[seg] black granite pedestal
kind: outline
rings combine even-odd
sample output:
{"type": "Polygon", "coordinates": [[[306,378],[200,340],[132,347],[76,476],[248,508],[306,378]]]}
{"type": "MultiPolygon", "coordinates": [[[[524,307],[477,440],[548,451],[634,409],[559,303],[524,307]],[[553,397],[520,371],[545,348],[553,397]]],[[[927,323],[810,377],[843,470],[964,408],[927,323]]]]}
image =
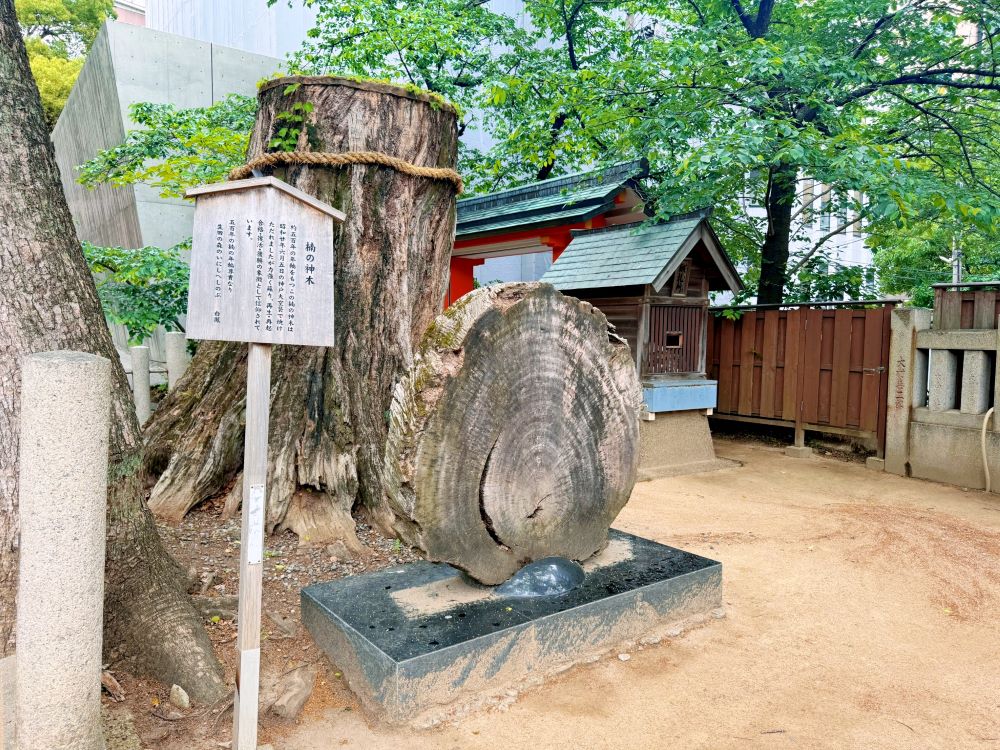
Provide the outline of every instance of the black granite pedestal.
{"type": "Polygon", "coordinates": [[[352,689],[375,716],[392,723],[407,722],[430,710],[476,694],[493,693],[557,672],[680,620],[709,612],[721,605],[721,563],[612,529],[608,549],[585,563],[586,577],[581,587],[562,595],[532,599],[505,598],[471,582],[458,571],[447,565],[422,562],[307,587],[301,591],[303,621],[319,646],[342,671],[352,689]]]}

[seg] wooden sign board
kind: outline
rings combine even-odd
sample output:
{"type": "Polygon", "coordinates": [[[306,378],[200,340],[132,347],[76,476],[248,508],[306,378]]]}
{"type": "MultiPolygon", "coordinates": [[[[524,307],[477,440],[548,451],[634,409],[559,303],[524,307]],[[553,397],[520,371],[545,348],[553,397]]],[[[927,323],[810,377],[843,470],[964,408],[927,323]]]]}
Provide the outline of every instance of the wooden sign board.
{"type": "Polygon", "coordinates": [[[256,750],[260,659],[260,624],[269,424],[271,344],[329,346],[334,344],[334,278],[333,221],[343,221],[345,214],[271,176],[197,187],[186,194],[196,199],[186,334],[189,338],[249,342],[248,355],[237,645],[239,656],[234,697],[233,750],[256,750]]]}
{"type": "Polygon", "coordinates": [[[345,214],[273,177],[262,177],[203,186],[186,192],[196,201],[186,333],[188,338],[274,344],[329,346],[334,345],[334,282],[333,221],[342,221],[345,214]]]}

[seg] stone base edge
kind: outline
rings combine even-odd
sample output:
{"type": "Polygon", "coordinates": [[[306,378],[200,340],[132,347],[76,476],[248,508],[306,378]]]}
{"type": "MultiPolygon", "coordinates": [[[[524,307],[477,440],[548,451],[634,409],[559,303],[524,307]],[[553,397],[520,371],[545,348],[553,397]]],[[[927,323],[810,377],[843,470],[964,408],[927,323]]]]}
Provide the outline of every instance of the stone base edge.
{"type": "Polygon", "coordinates": [[[742,463],[733,459],[716,458],[709,460],[678,464],[667,464],[640,468],[637,477],[637,481],[642,482],[662,478],[709,472],[724,469],[741,467],[742,463]]]}

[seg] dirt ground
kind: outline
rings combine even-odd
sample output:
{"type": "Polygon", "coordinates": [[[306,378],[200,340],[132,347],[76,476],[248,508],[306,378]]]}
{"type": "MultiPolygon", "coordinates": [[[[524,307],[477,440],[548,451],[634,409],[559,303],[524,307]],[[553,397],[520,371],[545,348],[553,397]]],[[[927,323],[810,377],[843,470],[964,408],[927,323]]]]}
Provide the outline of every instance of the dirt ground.
{"type": "MultiPolygon", "coordinates": [[[[486,749],[706,748],[1000,748],[1000,499],[978,492],[872,472],[859,463],[820,457],[792,460],[774,446],[719,438],[717,454],[744,462],[742,467],[639,484],[615,527],[722,561],[726,619],[714,620],[658,645],[634,649],[628,662],[617,659],[617,651],[521,694],[516,701],[428,731],[393,730],[371,723],[340,679],[338,671],[317,653],[300,626],[294,638],[274,641],[265,659],[275,668],[303,659],[322,665],[317,687],[296,725],[268,719],[261,737],[277,750],[325,750],[329,748],[486,749]]],[[[217,747],[231,719],[204,715],[198,732],[178,730],[155,747],[217,747]]],[[[294,579],[279,579],[281,607],[297,618],[294,579]]],[[[395,548],[385,548],[369,567],[391,558],[395,548]]]]}
{"type": "Polygon", "coordinates": [[[777,448],[720,439],[717,453],[744,462],[744,467],[639,484],[616,527],[723,561],[726,617],[620,661],[615,655],[576,669],[525,694],[504,711],[486,711],[450,726],[422,732],[390,731],[369,724],[341,685],[315,695],[299,728],[275,739],[275,750],[317,750],[328,748],[491,749],[708,748],[1000,748],[1000,500],[982,493],[867,471],[862,465],[825,458],[790,459],[777,448]]]}

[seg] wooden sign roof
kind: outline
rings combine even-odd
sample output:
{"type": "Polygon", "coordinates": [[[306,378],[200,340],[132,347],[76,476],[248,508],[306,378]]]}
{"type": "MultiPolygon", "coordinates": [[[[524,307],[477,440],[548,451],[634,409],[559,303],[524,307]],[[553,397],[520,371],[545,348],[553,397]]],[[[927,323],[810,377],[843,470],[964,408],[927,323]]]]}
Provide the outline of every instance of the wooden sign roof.
{"type": "Polygon", "coordinates": [[[213,183],[186,190],[185,197],[194,198],[205,195],[244,191],[265,186],[272,187],[332,217],[338,221],[343,221],[346,217],[344,213],[324,202],[272,176],[264,176],[226,182],[213,183]]]}

